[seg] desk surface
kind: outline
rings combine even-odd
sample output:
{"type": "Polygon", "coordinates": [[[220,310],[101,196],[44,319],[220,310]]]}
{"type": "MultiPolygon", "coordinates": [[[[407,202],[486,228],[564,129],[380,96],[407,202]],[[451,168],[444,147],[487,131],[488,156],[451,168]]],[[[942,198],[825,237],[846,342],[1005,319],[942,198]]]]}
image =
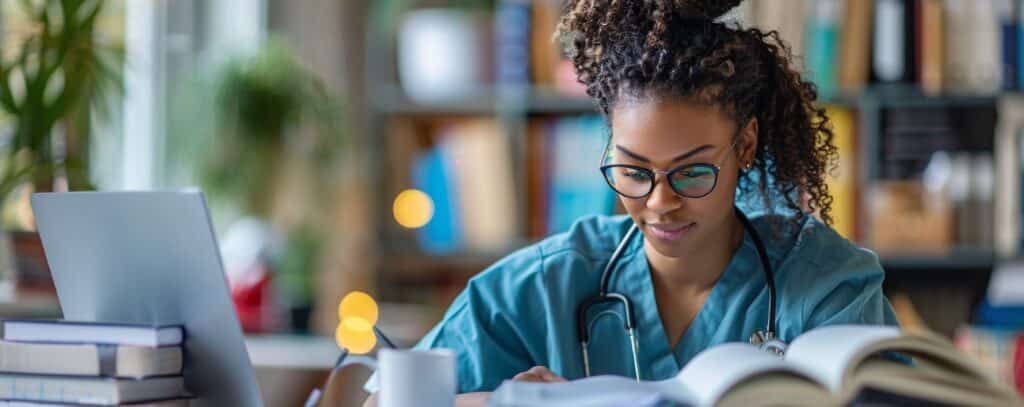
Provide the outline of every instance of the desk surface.
{"type": "Polygon", "coordinates": [[[331,338],[320,336],[278,335],[253,335],[245,338],[250,360],[255,368],[275,368],[321,370],[331,369],[340,353],[340,349],[331,338]]]}

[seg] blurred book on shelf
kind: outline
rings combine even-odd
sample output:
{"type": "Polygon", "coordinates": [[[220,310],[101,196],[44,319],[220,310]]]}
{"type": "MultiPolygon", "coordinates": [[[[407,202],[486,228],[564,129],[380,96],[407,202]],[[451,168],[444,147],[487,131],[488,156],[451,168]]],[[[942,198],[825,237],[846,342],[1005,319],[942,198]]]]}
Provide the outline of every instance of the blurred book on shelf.
{"type": "Polygon", "coordinates": [[[829,97],[835,95],[838,83],[837,78],[840,65],[835,63],[840,55],[839,48],[839,22],[840,4],[839,0],[820,0],[810,3],[811,10],[806,22],[805,37],[806,52],[804,72],[810,80],[817,84],[819,93],[823,97],[829,97]]]}
{"type": "Polygon", "coordinates": [[[459,251],[478,251],[482,252],[506,249],[510,243],[517,240],[519,220],[512,165],[507,138],[497,121],[490,119],[466,119],[441,126],[434,136],[435,144],[413,157],[411,182],[430,197],[434,210],[429,222],[416,233],[420,248],[428,252],[439,254],[453,253],[459,251]]]}
{"type": "Polygon", "coordinates": [[[461,219],[461,209],[456,186],[454,182],[456,175],[452,166],[451,157],[446,157],[442,148],[438,147],[433,147],[417,155],[412,167],[413,186],[427,194],[433,202],[433,215],[428,223],[418,230],[418,239],[421,249],[428,253],[441,254],[454,253],[464,246],[461,219]]]}
{"type": "Polygon", "coordinates": [[[918,3],[919,25],[918,37],[916,43],[917,48],[916,57],[919,62],[916,75],[919,79],[922,90],[927,94],[936,94],[941,93],[944,86],[945,74],[945,59],[946,51],[945,20],[943,0],[922,0],[918,3]]]}
{"type": "Polygon", "coordinates": [[[590,215],[607,215],[613,213],[615,202],[614,192],[609,188],[599,170],[608,131],[602,118],[598,116],[583,116],[558,119],[549,122],[545,134],[548,154],[546,161],[547,174],[544,178],[548,181],[544,195],[547,197],[546,218],[546,235],[564,232],[579,218],[590,215]]]}
{"type": "Polygon", "coordinates": [[[882,181],[871,187],[868,203],[871,220],[869,241],[874,249],[880,252],[898,253],[909,252],[936,254],[943,254],[950,250],[954,243],[952,207],[947,197],[941,192],[928,191],[920,181],[882,181]]]}
{"type": "Polygon", "coordinates": [[[776,30],[793,52],[807,77],[818,85],[819,95],[827,99],[841,92],[857,92],[872,83],[905,83],[918,85],[926,94],[957,93],[996,93],[1002,90],[1018,90],[1021,85],[1018,79],[1024,75],[1019,62],[1022,12],[1020,0],[783,0],[771,3],[745,2],[725,18],[767,31],[776,30]]]}
{"type": "Polygon", "coordinates": [[[903,293],[895,293],[888,296],[895,313],[900,326],[904,331],[916,333],[921,332],[927,332],[931,331],[907,294],[903,293]]]}
{"type": "Polygon", "coordinates": [[[880,252],[932,254],[946,255],[958,249],[994,251],[997,231],[995,214],[997,174],[993,150],[998,112],[994,101],[990,103],[959,106],[913,106],[888,108],[882,112],[880,130],[876,148],[867,159],[875,164],[877,179],[868,186],[869,191],[865,198],[870,219],[868,244],[880,252]]]}
{"type": "Polygon", "coordinates": [[[531,0],[502,0],[497,2],[495,14],[495,46],[496,59],[495,74],[496,82],[499,86],[512,85],[527,86],[530,81],[531,27],[531,0]]]}
{"type": "Polygon", "coordinates": [[[994,228],[997,252],[1002,257],[1018,257],[1024,248],[1024,209],[1022,195],[1024,191],[1024,121],[1024,98],[1015,95],[999,98],[998,122],[994,148],[995,186],[995,194],[994,228]]]}
{"type": "Polygon", "coordinates": [[[975,310],[972,325],[961,328],[956,334],[956,343],[958,347],[974,357],[998,377],[1016,386],[1020,393],[1024,395],[1024,260],[1017,259],[998,262],[990,279],[987,291],[975,310]]]}
{"type": "Polygon", "coordinates": [[[965,326],[957,331],[954,338],[954,343],[958,349],[971,357],[984,369],[989,372],[995,377],[1015,387],[1019,394],[1024,395],[1024,342],[1024,336],[1020,331],[978,326],[965,326]]]}
{"type": "MultiPolygon", "coordinates": [[[[412,186],[425,192],[433,202],[434,212],[429,222],[417,231],[419,246],[424,252],[434,254],[453,254],[461,252],[487,252],[509,248],[509,243],[524,240],[515,234],[519,220],[515,213],[517,197],[507,145],[497,125],[492,121],[473,119],[444,127],[435,135],[436,144],[414,155],[410,177],[412,186]]],[[[614,213],[615,197],[598,170],[607,132],[603,119],[598,116],[563,117],[532,120],[527,143],[527,179],[524,186],[527,190],[525,230],[528,239],[535,239],[567,230],[573,222],[583,216],[614,213]]]]}
{"type": "Polygon", "coordinates": [[[837,149],[838,161],[835,170],[830,172],[826,179],[828,188],[833,198],[832,207],[833,228],[841,235],[849,239],[859,240],[858,221],[859,203],[858,178],[858,149],[856,127],[856,119],[854,111],[836,106],[828,106],[825,111],[829,118],[833,135],[833,142],[837,149]]]}
{"type": "Polygon", "coordinates": [[[576,73],[571,61],[565,58],[562,52],[561,45],[556,42],[555,34],[561,13],[561,2],[557,0],[535,0],[531,2],[532,9],[530,27],[530,55],[532,82],[537,86],[554,89],[563,94],[580,97],[586,97],[585,87],[577,81],[576,73]]]}
{"type": "Polygon", "coordinates": [[[841,44],[838,58],[840,63],[836,64],[838,71],[838,87],[844,91],[855,91],[861,89],[869,82],[869,70],[867,64],[853,61],[870,61],[870,55],[872,35],[872,19],[875,1],[871,0],[847,0],[846,8],[840,11],[844,17],[840,25],[839,40],[841,44]]]}

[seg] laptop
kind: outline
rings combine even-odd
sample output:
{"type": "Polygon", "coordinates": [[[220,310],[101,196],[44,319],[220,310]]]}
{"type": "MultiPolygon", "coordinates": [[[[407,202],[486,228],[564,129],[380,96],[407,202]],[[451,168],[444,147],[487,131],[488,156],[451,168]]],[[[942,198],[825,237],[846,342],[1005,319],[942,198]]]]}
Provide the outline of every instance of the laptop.
{"type": "Polygon", "coordinates": [[[202,192],[71,192],[33,194],[31,202],[64,317],[69,320],[167,325],[180,323],[186,330],[184,375],[187,389],[196,396],[191,406],[262,406],[259,390],[229,293],[217,243],[202,192]]]}

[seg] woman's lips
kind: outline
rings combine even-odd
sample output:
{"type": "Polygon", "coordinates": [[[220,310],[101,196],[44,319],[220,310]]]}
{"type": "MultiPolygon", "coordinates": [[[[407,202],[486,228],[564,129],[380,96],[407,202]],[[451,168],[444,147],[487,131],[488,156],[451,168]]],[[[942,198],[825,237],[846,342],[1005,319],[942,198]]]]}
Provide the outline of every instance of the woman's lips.
{"type": "Polygon", "coordinates": [[[669,241],[678,239],[690,231],[697,224],[693,223],[653,224],[648,223],[647,226],[652,235],[657,238],[663,240],[667,240],[669,241]]]}

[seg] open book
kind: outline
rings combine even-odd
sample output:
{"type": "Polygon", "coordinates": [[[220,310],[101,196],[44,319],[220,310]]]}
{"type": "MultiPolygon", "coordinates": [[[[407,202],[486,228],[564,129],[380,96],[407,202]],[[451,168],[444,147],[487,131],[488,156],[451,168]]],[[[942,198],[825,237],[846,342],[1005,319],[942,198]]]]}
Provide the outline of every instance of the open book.
{"type": "Polygon", "coordinates": [[[819,328],[805,333],[791,343],[783,359],[745,343],[729,343],[710,348],[699,354],[674,377],[666,380],[637,382],[629,378],[614,376],[598,376],[565,383],[534,383],[505,381],[490,398],[491,405],[501,407],[536,406],[603,406],[676,404],[702,406],[748,406],[781,405],[831,406],[846,405],[867,399],[876,405],[899,404],[912,400],[921,404],[1008,406],[1023,404],[1013,390],[957,351],[949,342],[938,336],[923,334],[905,334],[895,327],[840,325],[819,328]]]}

